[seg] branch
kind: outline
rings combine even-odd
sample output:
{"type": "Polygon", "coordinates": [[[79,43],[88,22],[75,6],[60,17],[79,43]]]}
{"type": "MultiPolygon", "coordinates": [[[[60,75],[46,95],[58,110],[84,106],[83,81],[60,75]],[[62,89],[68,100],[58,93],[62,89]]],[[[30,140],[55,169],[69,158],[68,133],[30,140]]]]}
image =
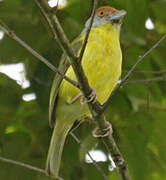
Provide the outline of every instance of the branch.
{"type": "MultiPolygon", "coordinates": [[[[159,77],[150,78],[144,79],[134,80],[126,81],[123,86],[133,85],[138,84],[146,84],[153,83],[157,82],[166,81],[166,76],[161,76],[159,77]]],[[[51,87],[51,82],[47,82],[47,83],[44,81],[43,81],[40,79],[32,75],[34,74],[30,73],[30,77],[39,84],[42,85],[46,86],[47,87],[51,87]]]]}
{"type": "Polygon", "coordinates": [[[39,77],[34,76],[32,72],[30,70],[29,75],[32,79],[33,80],[40,85],[46,86],[47,87],[51,87],[51,82],[45,82],[45,81],[38,78],[39,77]]]}
{"type": "Polygon", "coordinates": [[[92,9],[91,18],[90,16],[91,20],[87,29],[87,31],[83,44],[80,54],[79,59],[80,63],[82,60],[83,56],[88,40],[89,36],[92,26],[95,15],[96,10],[97,6],[97,1],[96,0],[92,0],[92,9]]]}
{"type": "MultiPolygon", "coordinates": [[[[55,29],[51,32],[53,32],[55,37],[58,39],[58,44],[59,42],[60,48],[61,46],[63,50],[69,57],[70,58],[76,61],[78,60],[77,56],[75,56],[74,52],[69,42],[69,41],[65,35],[63,30],[55,14],[55,13],[50,6],[49,6],[47,1],[45,0],[36,0],[41,8],[43,9],[43,13],[47,19],[47,22],[51,15],[51,19],[49,25],[51,25],[51,30],[52,28],[55,29]]],[[[69,62],[72,63],[72,61],[69,62]]]]}
{"type": "Polygon", "coordinates": [[[55,9],[56,10],[52,12],[56,12],[57,10],[59,1],[58,0],[57,5],[56,7],[50,8],[51,7],[47,5],[49,4],[45,1],[42,0],[38,1],[40,0],[35,0],[36,3],[39,7],[42,13],[48,24],[48,26],[49,26],[53,36],[57,41],[61,48],[64,50],[60,43],[58,37],[57,39],[57,35],[52,22],[49,16],[49,13],[47,12],[50,12],[55,9]],[[44,9],[41,4],[43,3],[44,7],[47,7],[44,9]]]}
{"type": "Polygon", "coordinates": [[[111,94],[108,99],[104,104],[103,107],[103,111],[105,111],[107,109],[111,102],[114,95],[115,95],[122,85],[126,84],[125,83],[129,78],[130,77],[137,67],[145,58],[147,56],[155,49],[166,39],[166,33],[162,38],[153,45],[143,56],[140,56],[138,60],[133,66],[127,74],[122,80],[116,87],[111,94]]]}
{"type": "MultiPolygon", "coordinates": [[[[165,74],[166,72],[166,70],[157,70],[159,71],[155,70],[157,71],[153,71],[139,70],[135,70],[134,73],[138,73],[147,74],[165,74]]],[[[126,70],[122,71],[125,72],[129,72],[126,70]]]]}
{"type": "Polygon", "coordinates": [[[166,76],[164,76],[160,77],[150,78],[148,79],[136,80],[124,82],[124,85],[140,84],[140,83],[143,84],[147,84],[156,82],[165,81],[166,81],[166,76]]]}
{"type": "MultiPolygon", "coordinates": [[[[162,111],[166,111],[166,106],[153,102],[150,103],[150,101],[148,106],[150,107],[146,108],[150,111],[151,109],[154,110],[162,111]]],[[[138,104],[138,107],[147,106],[147,100],[141,99],[134,96],[133,98],[136,100],[137,100],[138,104]]]]}
{"type": "Polygon", "coordinates": [[[6,158],[0,156],[0,161],[6,162],[12,164],[13,164],[26,168],[37,172],[42,173],[46,175],[46,174],[45,170],[31,165],[27,164],[21,162],[6,158]]]}
{"type": "Polygon", "coordinates": [[[159,106],[155,105],[150,105],[149,109],[154,109],[155,110],[162,111],[166,112],[166,107],[165,107],[158,105],[159,106]]]}
{"type": "Polygon", "coordinates": [[[86,77],[83,69],[78,61],[78,57],[76,56],[75,55],[73,50],[62,28],[55,14],[51,11],[49,6],[47,2],[44,0],[37,0],[41,7],[44,9],[46,15],[47,14],[48,14],[47,17],[51,17],[51,18],[53,25],[54,31],[58,39],[58,42],[70,59],[69,58],[70,63],[72,66],[78,80],[80,87],[80,88],[83,92],[85,96],[86,97],[88,98],[92,90],[91,89],[88,82],[87,77],[86,77]]]}
{"type": "MultiPolygon", "coordinates": [[[[71,64],[73,69],[75,73],[81,90],[86,99],[88,100],[91,94],[92,90],[88,82],[88,80],[83,69],[81,65],[78,57],[76,57],[66,36],[65,35],[63,30],[56,16],[53,12],[49,10],[48,5],[46,1],[38,0],[41,6],[41,7],[46,11],[44,12],[49,14],[52,20],[54,29],[58,38],[58,41],[65,52],[68,55],[70,64],[71,64]]],[[[103,137],[103,140],[108,150],[112,156],[117,168],[122,180],[130,180],[130,178],[127,165],[122,156],[115,142],[111,133],[109,133],[109,135],[105,137],[103,137]]],[[[89,109],[93,117],[96,121],[97,122],[102,134],[105,134],[106,129],[108,129],[108,124],[102,112],[102,106],[96,101],[95,103],[89,102],[88,103],[89,109]]],[[[93,8],[96,8],[97,4],[97,0],[93,0],[93,8]]],[[[93,24],[93,17],[91,20],[93,24]]]]}
{"type": "Polygon", "coordinates": [[[20,44],[22,46],[29,52],[34,56],[45,64],[52,70],[60,75],[66,80],[76,87],[79,88],[79,86],[77,82],[71,79],[66,76],[61,72],[60,72],[58,68],[57,68],[53,65],[45,58],[43,57],[39,54],[27,44],[21,39],[11,30],[8,27],[5,23],[0,20],[0,27],[2,30],[4,32],[10,37],[20,44]]]}
{"type": "MultiPolygon", "coordinates": [[[[41,11],[49,26],[52,32],[53,36],[56,36],[56,32],[55,32],[51,21],[47,13],[45,13],[44,9],[42,7],[38,1],[39,0],[35,0],[36,3],[39,7],[41,11]]],[[[58,4],[57,3],[57,5],[58,5],[58,4]]]]}
{"type": "Polygon", "coordinates": [[[101,168],[97,163],[92,157],[86,148],[76,136],[74,133],[70,132],[70,134],[73,138],[83,149],[87,154],[91,160],[93,164],[96,168],[101,174],[105,180],[110,180],[108,178],[101,168]]]}

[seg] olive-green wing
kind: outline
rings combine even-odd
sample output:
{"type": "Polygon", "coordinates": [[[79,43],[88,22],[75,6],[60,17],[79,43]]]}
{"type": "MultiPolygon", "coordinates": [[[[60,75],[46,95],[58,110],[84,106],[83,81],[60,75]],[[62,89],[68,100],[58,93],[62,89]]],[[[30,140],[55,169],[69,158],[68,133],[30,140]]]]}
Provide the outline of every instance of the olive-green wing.
{"type": "MultiPolygon", "coordinates": [[[[56,115],[55,110],[56,112],[56,105],[58,97],[58,94],[59,88],[61,84],[63,79],[62,76],[61,76],[57,73],[56,73],[52,86],[50,95],[49,110],[49,123],[51,127],[53,127],[55,123],[56,115]]],[[[60,62],[59,67],[58,69],[64,74],[65,74],[70,65],[69,61],[68,60],[68,56],[64,54],[63,54],[60,62]]],[[[79,38],[78,38],[74,40],[72,44],[73,49],[75,53],[76,54],[77,54],[79,50],[82,46],[82,40],[79,38]]]]}

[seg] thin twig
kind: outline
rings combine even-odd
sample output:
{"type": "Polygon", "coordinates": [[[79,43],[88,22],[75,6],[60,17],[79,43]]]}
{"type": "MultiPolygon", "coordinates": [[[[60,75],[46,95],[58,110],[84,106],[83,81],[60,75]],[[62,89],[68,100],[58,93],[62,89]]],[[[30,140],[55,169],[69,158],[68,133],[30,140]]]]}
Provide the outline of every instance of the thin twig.
{"type": "Polygon", "coordinates": [[[61,72],[60,72],[58,68],[57,68],[53,65],[45,58],[43,57],[39,54],[26,43],[21,39],[11,30],[10,30],[6,24],[0,20],[0,27],[2,30],[4,32],[10,37],[16,41],[22,46],[29,52],[34,56],[45,64],[52,70],[60,75],[66,80],[76,87],[79,88],[79,86],[77,82],[71,79],[66,76],[61,72]]]}
{"type": "Polygon", "coordinates": [[[91,20],[87,29],[86,35],[84,40],[83,45],[79,56],[79,60],[81,63],[83,56],[88,40],[89,36],[92,26],[95,15],[97,5],[97,1],[93,0],[92,5],[92,9],[91,18],[90,16],[91,20]]]}
{"type": "Polygon", "coordinates": [[[125,83],[129,78],[135,70],[137,67],[145,58],[147,56],[162,43],[166,38],[166,33],[163,37],[162,35],[162,38],[153,45],[143,56],[140,56],[138,60],[133,66],[127,74],[122,80],[116,87],[109,97],[107,101],[104,103],[103,107],[103,111],[105,111],[110,104],[113,97],[115,95],[122,85],[126,84],[125,83]]]}
{"type": "Polygon", "coordinates": [[[23,162],[16,161],[11,159],[5,158],[0,156],[0,161],[6,162],[12,164],[13,164],[26,168],[37,172],[42,173],[46,175],[46,174],[45,170],[31,165],[23,163],[23,162]]]}
{"type": "Polygon", "coordinates": [[[78,80],[80,87],[80,88],[83,92],[86,98],[91,93],[91,89],[88,82],[87,77],[86,77],[83,69],[78,60],[78,57],[75,55],[71,45],[64,32],[55,13],[51,11],[49,6],[47,2],[43,0],[37,0],[38,2],[45,12],[45,16],[47,13],[47,16],[49,19],[51,15],[51,20],[52,24],[51,29],[53,26],[54,30],[51,32],[55,33],[57,38],[58,38],[58,42],[61,47],[63,47],[64,52],[68,55],[70,64],[71,64],[78,80]],[[81,85],[84,84],[83,86],[81,85]]]}
{"type": "Polygon", "coordinates": [[[166,107],[158,106],[152,105],[148,108],[150,109],[159,110],[157,111],[162,111],[166,112],[166,107]]]}
{"type": "Polygon", "coordinates": [[[105,145],[107,149],[107,151],[111,153],[111,156],[115,164],[119,174],[122,180],[131,180],[130,173],[129,175],[128,165],[123,158],[123,157],[118,147],[117,146],[115,141],[113,137],[112,136],[112,135],[109,136],[105,138],[102,138],[103,142],[105,145]]]}
{"type": "MultiPolygon", "coordinates": [[[[162,104],[157,104],[151,101],[151,103],[149,105],[149,110],[153,109],[154,110],[162,111],[166,111],[166,106],[160,105],[162,104]]],[[[138,104],[141,108],[143,106],[147,106],[147,100],[142,99],[135,97],[133,98],[138,101],[138,104]]]]}
{"type": "MultiPolygon", "coordinates": [[[[164,70],[153,71],[143,70],[135,70],[134,73],[148,74],[165,74],[166,72],[165,68],[164,70]]],[[[128,72],[128,70],[124,70],[123,72],[128,72]]]]}
{"type": "Polygon", "coordinates": [[[50,27],[54,29],[52,32],[54,33],[55,37],[57,37],[59,45],[63,48],[63,50],[69,57],[70,58],[75,60],[76,62],[78,59],[76,55],[75,55],[73,50],[68,39],[67,38],[61,26],[57,17],[56,16],[55,12],[51,10],[53,9],[48,5],[48,2],[44,0],[37,0],[39,5],[45,12],[42,13],[48,18],[46,19],[50,18],[49,15],[50,13],[52,20],[51,19],[49,25],[51,25],[50,27]]]}
{"type": "MultiPolygon", "coordinates": [[[[59,42],[59,40],[58,40],[56,32],[53,26],[52,22],[49,17],[48,12],[47,14],[41,5],[42,4],[38,2],[41,2],[39,0],[35,0],[36,3],[39,7],[42,13],[48,24],[48,26],[49,26],[53,36],[58,42],[60,46],[61,44],[59,42]]],[[[51,9],[48,5],[47,8],[49,8],[50,12],[51,10],[51,9]]],[[[63,48],[61,45],[62,50],[63,48]]],[[[42,2],[45,3],[45,1],[42,2]]]]}
{"type": "Polygon", "coordinates": [[[34,76],[32,72],[30,72],[29,75],[31,78],[33,80],[39,84],[40,85],[46,86],[47,87],[51,87],[51,82],[45,82],[45,81],[38,78],[39,77],[34,76]]]}
{"type": "Polygon", "coordinates": [[[72,132],[70,132],[70,134],[77,143],[80,144],[80,145],[82,148],[87,154],[91,160],[93,164],[96,168],[101,174],[105,180],[109,180],[109,179],[101,168],[93,158],[90,154],[86,147],[83,145],[76,135],[72,132]]]}
{"type": "Polygon", "coordinates": [[[35,0],[36,3],[39,7],[42,13],[48,24],[53,35],[53,37],[56,33],[55,34],[54,29],[51,21],[50,18],[49,18],[47,13],[45,13],[44,9],[42,7],[38,1],[39,0],[35,0]]]}
{"type": "Polygon", "coordinates": [[[166,76],[163,76],[159,77],[151,78],[139,80],[133,80],[125,82],[124,85],[131,85],[134,84],[132,85],[137,84],[145,84],[157,82],[164,81],[166,81],[166,76]]]}

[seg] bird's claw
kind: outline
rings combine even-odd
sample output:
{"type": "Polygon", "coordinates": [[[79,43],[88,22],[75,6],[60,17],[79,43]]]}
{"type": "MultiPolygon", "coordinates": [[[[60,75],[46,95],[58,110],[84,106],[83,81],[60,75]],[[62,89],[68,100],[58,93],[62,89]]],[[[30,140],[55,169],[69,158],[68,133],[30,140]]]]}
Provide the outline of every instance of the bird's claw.
{"type": "Polygon", "coordinates": [[[102,131],[98,128],[95,128],[92,133],[95,138],[103,138],[108,136],[113,133],[112,125],[108,122],[107,123],[107,127],[106,128],[102,130],[104,132],[100,132],[102,131]]]}
{"type": "Polygon", "coordinates": [[[90,95],[89,95],[87,99],[83,96],[80,98],[80,103],[83,104],[87,103],[92,102],[93,105],[96,101],[97,99],[97,94],[95,88],[91,88],[91,90],[92,90],[90,95]]]}

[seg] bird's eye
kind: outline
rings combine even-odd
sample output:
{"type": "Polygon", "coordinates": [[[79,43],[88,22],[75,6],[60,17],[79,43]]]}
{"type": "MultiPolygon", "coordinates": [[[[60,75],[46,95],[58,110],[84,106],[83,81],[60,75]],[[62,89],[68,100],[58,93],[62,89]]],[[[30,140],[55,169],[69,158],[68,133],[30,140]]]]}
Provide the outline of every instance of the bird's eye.
{"type": "Polygon", "coordinates": [[[101,17],[105,16],[105,12],[103,11],[101,11],[97,13],[99,17],[101,17]]]}
{"type": "Polygon", "coordinates": [[[102,11],[101,10],[100,15],[103,15],[105,13],[102,11]]]}

